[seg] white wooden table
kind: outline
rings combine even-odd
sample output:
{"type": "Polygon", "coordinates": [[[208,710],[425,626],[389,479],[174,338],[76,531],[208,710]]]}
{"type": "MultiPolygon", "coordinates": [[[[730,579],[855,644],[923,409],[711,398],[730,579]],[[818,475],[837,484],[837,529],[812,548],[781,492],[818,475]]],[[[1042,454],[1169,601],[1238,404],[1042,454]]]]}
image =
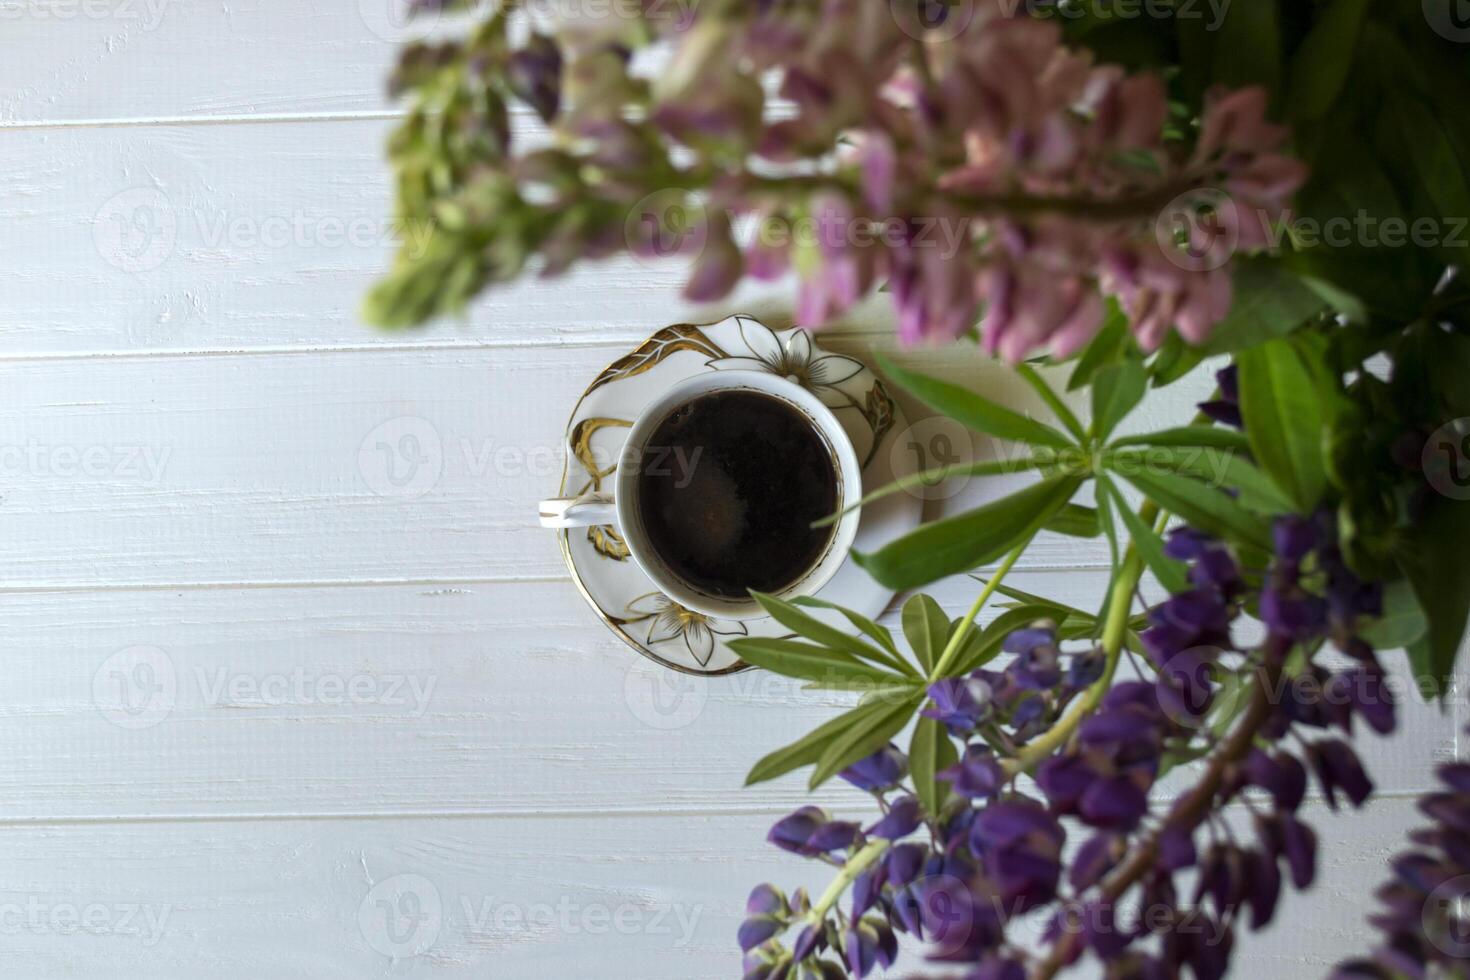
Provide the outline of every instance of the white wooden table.
{"type": "MultiPolygon", "coordinates": [[[[782,293],[746,293],[716,309],[688,310],[674,299],[683,271],[609,262],[555,282],[518,284],[477,303],[464,324],[399,335],[370,331],[355,316],[361,295],[391,258],[389,181],[380,148],[396,114],[381,94],[396,42],[409,36],[380,0],[0,0],[0,755],[0,954],[6,976],[168,980],[402,977],[731,978],[739,972],[734,932],[747,890],[758,881],[813,882],[806,868],[762,843],[768,823],[805,800],[799,779],[741,790],[742,775],[756,757],[829,717],[844,701],[755,673],[702,682],[665,677],[644,666],[583,607],[532,507],[557,489],[564,417],[591,375],[657,326],[745,309],[781,321],[782,293]],[[374,456],[374,431],[427,419],[421,457],[374,456]]],[[[1361,914],[1435,761],[1453,754],[1464,711],[1409,710],[1405,736],[1369,751],[1383,794],[1366,819],[1322,824],[1326,870],[1312,899],[1289,904],[1273,933],[1244,943],[1241,976],[1309,977],[1362,942],[1361,914]]],[[[1093,605],[1101,592],[1106,554],[1095,542],[1041,541],[1015,582],[1093,605]]],[[[910,352],[910,361],[1032,406],[1013,381],[968,351],[910,352]]],[[[889,342],[883,300],[853,314],[826,342],[857,354],[889,342]]],[[[1176,421],[1202,386],[1183,386],[1139,424],[1176,421]]],[[[970,590],[962,580],[935,588],[948,607],[964,608],[970,590]]],[[[842,811],[861,803],[857,793],[833,786],[819,800],[842,811]]],[[[974,485],[949,507],[995,492],[974,485]]]]}

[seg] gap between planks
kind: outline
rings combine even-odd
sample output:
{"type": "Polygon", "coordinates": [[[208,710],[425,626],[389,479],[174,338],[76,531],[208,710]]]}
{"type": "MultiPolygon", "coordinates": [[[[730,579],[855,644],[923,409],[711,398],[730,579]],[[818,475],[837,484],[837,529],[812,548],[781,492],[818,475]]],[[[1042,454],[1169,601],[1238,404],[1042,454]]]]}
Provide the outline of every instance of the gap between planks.
{"type": "MultiPolygon", "coordinates": [[[[620,808],[616,807],[578,808],[567,807],[518,810],[389,810],[370,812],[279,813],[270,811],[220,814],[195,814],[10,817],[0,818],[0,827],[125,826],[131,825],[321,822],[367,822],[391,820],[512,820],[532,818],[561,819],[601,819],[609,816],[658,818],[769,815],[784,815],[792,811],[791,803],[714,807],[620,808]]],[[[1374,792],[1368,803],[1417,799],[1430,790],[1399,789],[1374,792]]],[[[855,801],[850,805],[830,805],[834,816],[867,814],[861,801],[855,801]]],[[[1225,811],[1252,812],[1248,804],[1238,800],[1226,804],[1225,811]]],[[[1307,794],[1305,803],[1324,803],[1321,793],[1307,794]]],[[[1166,803],[1178,797],[1176,793],[1155,798],[1156,802],[1166,803]]]]}

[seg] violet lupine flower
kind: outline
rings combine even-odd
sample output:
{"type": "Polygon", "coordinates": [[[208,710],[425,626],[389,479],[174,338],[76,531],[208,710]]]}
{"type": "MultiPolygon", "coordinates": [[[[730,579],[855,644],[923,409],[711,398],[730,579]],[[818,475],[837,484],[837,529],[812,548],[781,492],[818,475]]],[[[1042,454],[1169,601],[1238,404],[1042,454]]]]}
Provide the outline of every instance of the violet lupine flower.
{"type": "Polygon", "coordinates": [[[848,848],[859,838],[859,828],[856,823],[831,820],[825,811],[816,806],[805,806],[779,821],[773,826],[768,836],[769,841],[784,850],[810,857],[848,848]]]}
{"type": "Polygon", "coordinates": [[[966,748],[964,756],[955,764],[937,773],[937,778],[948,781],[956,794],[968,799],[992,798],[999,794],[1007,778],[1001,765],[991,750],[981,745],[971,745],[966,748]]]}
{"type": "Polygon", "coordinates": [[[1065,832],[1055,816],[1039,804],[1020,797],[992,804],[979,812],[970,832],[970,849],[980,860],[987,875],[995,885],[1005,906],[1017,915],[1054,899],[1061,872],[1061,849],[1065,839],[1065,832]]]}
{"type": "Polygon", "coordinates": [[[992,713],[992,690],[990,684],[976,673],[967,677],[942,679],[929,686],[928,690],[931,706],[924,709],[921,714],[945,725],[953,735],[962,736],[971,732],[992,713]]]}
{"type": "Polygon", "coordinates": [[[881,819],[865,831],[865,835],[869,837],[894,840],[907,836],[915,831],[922,821],[923,815],[917,799],[912,796],[903,796],[895,800],[881,819]]]}
{"type": "Polygon", "coordinates": [[[1222,425],[1228,425],[1238,429],[1243,429],[1244,425],[1240,410],[1238,388],[1238,367],[1233,363],[1215,373],[1219,394],[1217,398],[1200,403],[1196,406],[1209,417],[1222,425]]]}
{"type": "Polygon", "coordinates": [[[1034,627],[1013,631],[1004,639],[1002,651],[1017,654],[1017,658],[1007,671],[1020,687],[1031,690],[1046,690],[1057,686],[1061,679],[1060,655],[1053,628],[1034,627]]]}
{"type": "Polygon", "coordinates": [[[763,884],[757,886],[751,893],[747,901],[746,916],[738,930],[738,939],[742,952],[747,952],[786,930],[791,910],[783,893],[772,885],[763,884]]]}
{"type": "Polygon", "coordinates": [[[844,937],[846,957],[846,966],[851,976],[864,978],[877,966],[890,967],[897,958],[897,940],[894,931],[885,919],[877,917],[869,917],[852,923],[844,937]]]}
{"type": "Polygon", "coordinates": [[[893,788],[900,783],[908,771],[908,757],[890,742],[888,745],[869,756],[853,764],[839,773],[840,777],[859,789],[879,793],[893,788]]]}

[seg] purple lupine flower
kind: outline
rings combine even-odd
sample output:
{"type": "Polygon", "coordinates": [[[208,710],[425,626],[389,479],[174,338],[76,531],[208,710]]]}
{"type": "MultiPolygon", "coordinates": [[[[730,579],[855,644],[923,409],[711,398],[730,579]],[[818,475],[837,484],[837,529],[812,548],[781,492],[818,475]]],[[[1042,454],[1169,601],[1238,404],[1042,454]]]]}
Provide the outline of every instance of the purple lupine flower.
{"type": "Polygon", "coordinates": [[[839,776],[857,788],[871,792],[882,792],[893,788],[899,784],[908,771],[908,757],[894,745],[889,744],[841,771],[839,776]]]}
{"type": "Polygon", "coordinates": [[[1005,771],[989,749],[981,745],[969,745],[959,762],[936,773],[936,777],[949,782],[957,795],[970,799],[996,797],[1006,781],[1005,771]]]}
{"type": "Polygon", "coordinates": [[[785,897],[780,890],[769,884],[760,884],[752,891],[747,901],[746,916],[738,929],[738,940],[742,951],[748,951],[765,942],[785,929],[790,910],[785,897]]]}
{"type": "Polygon", "coordinates": [[[971,830],[970,841],[972,851],[980,857],[985,871],[998,888],[1003,901],[1021,912],[1044,904],[1054,898],[1061,871],[1060,854],[1066,833],[1054,816],[1036,803],[1018,799],[989,805],[979,813],[971,830]]]}
{"type": "Polygon", "coordinates": [[[942,723],[955,735],[965,735],[972,731],[989,716],[992,710],[992,689],[986,681],[973,675],[969,677],[941,679],[930,685],[927,691],[932,705],[924,709],[922,715],[942,723]]]}
{"type": "Polygon", "coordinates": [[[882,865],[886,881],[896,887],[900,887],[910,884],[919,874],[930,855],[928,848],[921,844],[913,843],[899,843],[890,848],[884,856],[882,865]]]}
{"type": "Polygon", "coordinates": [[[1146,791],[1138,782],[1125,776],[1114,776],[1107,778],[1095,780],[1083,794],[1078,803],[1078,811],[1083,821],[1094,827],[1131,830],[1148,811],[1148,800],[1146,791]]]}
{"type": "Polygon", "coordinates": [[[823,809],[813,806],[804,806],[776,823],[768,835],[768,841],[782,849],[806,856],[813,856],[847,848],[853,844],[857,838],[859,831],[857,823],[832,821],[823,809]]]}
{"type": "Polygon", "coordinates": [[[1121,859],[1126,847],[1126,838],[1119,834],[1107,831],[1102,831],[1094,835],[1085,842],[1074,857],[1068,873],[1068,882],[1074,890],[1080,892],[1097,883],[1121,859]]]}
{"type": "Polygon", "coordinates": [[[1283,752],[1269,755],[1257,747],[1251,750],[1244,762],[1244,771],[1249,783],[1266,790],[1271,795],[1278,810],[1293,813],[1300,805],[1305,795],[1307,780],[1306,770],[1293,755],[1283,752]]]}
{"type": "Polygon", "coordinates": [[[893,801],[887,813],[877,822],[867,829],[866,836],[891,840],[902,838],[914,832],[922,821],[923,814],[917,798],[911,796],[903,796],[893,801]]]}
{"type": "Polygon", "coordinates": [[[1003,651],[1017,654],[1017,658],[1006,670],[1019,688],[1027,690],[1048,690],[1057,686],[1061,680],[1060,655],[1053,630],[1045,628],[1028,628],[1011,632],[1002,643],[1003,651]]]}
{"type": "Polygon", "coordinates": [[[1268,587],[1262,592],[1259,603],[1260,616],[1273,633],[1299,641],[1311,639],[1321,634],[1327,624],[1327,602],[1320,597],[1291,586],[1279,587],[1274,583],[1268,583],[1268,587]]]}
{"type": "Polygon", "coordinates": [[[1200,403],[1197,407],[1214,421],[1240,429],[1245,428],[1239,405],[1238,384],[1238,368],[1234,363],[1216,373],[1215,377],[1220,390],[1218,398],[1200,403]]]}
{"type": "Polygon", "coordinates": [[[517,97],[530,104],[543,121],[549,122],[559,111],[561,95],[562,54],[555,40],[544,34],[532,34],[524,46],[511,54],[506,65],[506,81],[517,97]]]}
{"type": "Polygon", "coordinates": [[[1300,890],[1310,886],[1316,875],[1317,839],[1315,832],[1307,825],[1291,816],[1284,816],[1281,821],[1282,844],[1291,874],[1294,886],[1300,890]]]}
{"type": "Polygon", "coordinates": [[[1309,748],[1311,761],[1321,783],[1330,808],[1337,810],[1336,792],[1340,789],[1355,807],[1360,807],[1372,793],[1373,783],[1365,772],[1355,752],[1344,742],[1334,739],[1315,742],[1309,748]]]}
{"type": "Polygon", "coordinates": [[[1197,852],[1190,833],[1179,826],[1169,825],[1161,832],[1158,839],[1157,858],[1160,869],[1169,872],[1174,872],[1194,865],[1197,859],[1197,852]]]}

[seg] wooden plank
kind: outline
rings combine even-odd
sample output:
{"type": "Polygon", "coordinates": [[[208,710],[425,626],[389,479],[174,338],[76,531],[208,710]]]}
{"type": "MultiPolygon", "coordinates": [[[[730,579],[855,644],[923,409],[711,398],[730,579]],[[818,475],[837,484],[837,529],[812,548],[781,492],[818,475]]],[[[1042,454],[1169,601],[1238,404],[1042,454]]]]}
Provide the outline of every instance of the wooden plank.
{"type": "MultiPolygon", "coordinates": [[[[534,525],[534,504],[559,490],[564,420],[590,379],[626,348],[578,347],[555,352],[514,348],[504,350],[340,352],[303,356],[128,358],[102,364],[89,358],[0,363],[0,487],[0,587],[465,579],[561,574],[562,566],[553,535],[534,525]],[[437,462],[440,474],[398,487],[389,477],[421,464],[429,474],[437,462]],[[423,454],[398,459],[403,434],[413,435],[423,454]]],[[[962,349],[914,351],[908,363],[980,386],[1010,404],[1027,405],[1027,392],[1015,376],[962,349]]],[[[1046,536],[1027,553],[1028,566],[1094,566],[1107,562],[1105,542],[1046,536]]],[[[936,512],[954,512],[1021,485],[1028,477],[973,479],[936,512]]],[[[1153,402],[1137,424],[1166,424],[1187,414],[1194,395],[1177,385],[1153,402]]],[[[974,453],[982,459],[1002,450],[977,436],[974,453]]],[[[849,338],[836,348],[861,352],[862,340],[849,338]]]]}
{"type": "MultiPolygon", "coordinates": [[[[802,690],[802,684],[759,671],[712,679],[687,678],[646,664],[596,621],[566,581],[425,586],[105,591],[8,594],[0,680],[0,750],[14,762],[0,770],[0,820],[223,817],[373,814],[682,811],[792,808],[807,801],[803,775],[742,790],[744,774],[758,757],[820,725],[852,702],[852,695],[802,690]]],[[[1398,738],[1362,740],[1366,760],[1382,788],[1403,792],[1430,785],[1429,766],[1453,753],[1454,721],[1429,708],[1407,706],[1398,738]]],[[[1105,590],[1103,572],[1015,572],[1014,584],[1086,608],[1105,590]]],[[[955,616],[968,605],[974,591],[957,582],[937,593],[955,616]]],[[[861,795],[837,781],[816,797],[826,805],[856,805],[861,795]]],[[[1189,782],[1182,772],[1170,782],[1176,792],[1189,782]]]]}
{"type": "MultiPolygon", "coordinates": [[[[5,827],[0,834],[0,907],[10,919],[3,939],[8,959],[36,979],[97,976],[180,980],[295,977],[353,980],[369,976],[465,978],[536,976],[723,980],[740,972],[734,937],[749,888],[762,881],[822,888],[831,870],[780,852],[762,842],[769,815],[712,815],[288,821],[5,827]]],[[[1310,807],[1304,814],[1317,829],[1323,846],[1319,883],[1308,893],[1285,892],[1274,925],[1261,934],[1238,932],[1233,967],[1243,976],[1320,977],[1339,959],[1364,953],[1374,940],[1364,921],[1372,887],[1386,876],[1385,859],[1401,844],[1404,826],[1416,822],[1409,800],[1388,800],[1360,814],[1331,815],[1310,807]]],[[[923,961],[909,949],[899,963],[903,976],[923,961]]],[[[1021,939],[1042,926],[1027,919],[1014,928],[1021,939]]]]}
{"type": "Polygon", "coordinates": [[[258,0],[221,4],[190,0],[7,0],[0,9],[8,46],[0,68],[0,123],[15,124],[177,117],[204,119],[254,114],[345,113],[386,110],[385,83],[399,44],[423,30],[403,21],[401,0],[353,0],[340,4],[271,2],[258,0]]]}
{"type": "MultiPolygon", "coordinates": [[[[389,125],[382,120],[194,127],[137,127],[11,132],[0,143],[0,165],[8,176],[0,201],[0,319],[7,327],[0,339],[0,357],[109,354],[142,351],[214,351],[427,344],[480,345],[636,342],[667,322],[716,320],[724,311],[679,303],[685,264],[624,260],[586,266],[550,283],[531,279],[493,291],[473,307],[463,323],[444,322],[427,331],[387,333],[368,327],[357,316],[363,296],[390,263],[400,237],[393,231],[390,177],[382,148],[389,125]]],[[[770,309],[791,289],[754,285],[732,301],[738,309],[762,301],[770,309]]],[[[860,329],[891,330],[886,296],[854,321],[860,329]]]]}

